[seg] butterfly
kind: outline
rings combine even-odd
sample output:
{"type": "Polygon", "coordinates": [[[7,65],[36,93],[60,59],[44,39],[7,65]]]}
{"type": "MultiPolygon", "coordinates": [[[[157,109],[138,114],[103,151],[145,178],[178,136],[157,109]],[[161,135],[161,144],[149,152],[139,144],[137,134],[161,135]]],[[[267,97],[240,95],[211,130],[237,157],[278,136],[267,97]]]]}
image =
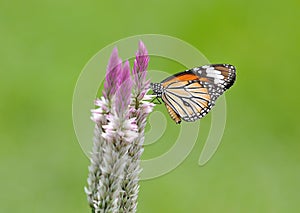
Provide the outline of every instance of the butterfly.
{"type": "Polygon", "coordinates": [[[169,77],[159,83],[150,83],[150,87],[157,100],[161,99],[164,102],[168,112],[172,119],[178,124],[183,120],[188,122],[192,122],[205,116],[215,104],[217,98],[221,95],[234,84],[236,77],[236,70],[234,66],[229,64],[210,64],[186,70],[169,77]]]}

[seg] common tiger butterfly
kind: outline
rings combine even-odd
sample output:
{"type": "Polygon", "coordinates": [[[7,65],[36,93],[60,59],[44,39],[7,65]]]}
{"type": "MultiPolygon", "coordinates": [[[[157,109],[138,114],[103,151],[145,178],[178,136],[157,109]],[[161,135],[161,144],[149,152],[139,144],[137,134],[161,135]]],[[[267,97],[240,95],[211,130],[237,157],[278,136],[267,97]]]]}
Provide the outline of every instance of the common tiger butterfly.
{"type": "Polygon", "coordinates": [[[176,74],[167,78],[160,83],[150,83],[150,87],[153,91],[157,98],[161,98],[165,105],[172,119],[178,124],[183,120],[188,122],[192,122],[205,116],[215,104],[216,99],[232,86],[236,78],[236,70],[234,66],[229,64],[212,64],[193,68],[176,74]]]}

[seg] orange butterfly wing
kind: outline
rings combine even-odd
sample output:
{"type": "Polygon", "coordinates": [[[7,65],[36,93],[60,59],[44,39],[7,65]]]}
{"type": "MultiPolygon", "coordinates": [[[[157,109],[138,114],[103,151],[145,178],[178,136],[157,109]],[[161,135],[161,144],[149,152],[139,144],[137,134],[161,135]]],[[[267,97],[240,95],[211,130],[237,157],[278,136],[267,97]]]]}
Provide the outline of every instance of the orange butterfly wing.
{"type": "Polygon", "coordinates": [[[211,101],[211,97],[208,92],[208,89],[203,87],[203,85],[201,85],[199,80],[183,81],[178,81],[174,80],[172,83],[170,80],[168,85],[166,85],[164,94],[162,95],[162,99],[165,103],[170,114],[173,119],[175,118],[174,114],[186,121],[194,121],[200,118],[206,114],[212,106],[211,101]],[[168,108],[172,108],[171,112],[168,108]],[[171,115],[172,110],[174,113],[171,115]]]}

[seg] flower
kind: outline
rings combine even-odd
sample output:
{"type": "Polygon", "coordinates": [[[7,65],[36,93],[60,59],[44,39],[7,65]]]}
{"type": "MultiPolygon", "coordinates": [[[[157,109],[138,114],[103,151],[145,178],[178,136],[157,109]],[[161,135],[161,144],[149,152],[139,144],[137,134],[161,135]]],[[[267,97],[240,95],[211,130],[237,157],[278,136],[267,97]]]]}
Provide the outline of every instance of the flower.
{"type": "Polygon", "coordinates": [[[117,48],[114,48],[109,61],[107,68],[106,78],[104,84],[103,96],[108,100],[111,100],[112,97],[115,93],[119,85],[119,82],[118,75],[120,72],[122,68],[122,61],[119,57],[117,48]]]}
{"type": "Polygon", "coordinates": [[[106,78],[104,83],[103,96],[95,100],[95,104],[98,108],[91,110],[92,114],[91,118],[95,124],[93,147],[91,155],[91,165],[89,166],[88,185],[85,189],[88,199],[89,204],[94,212],[136,212],[137,202],[139,174],[141,170],[139,164],[140,157],[143,151],[144,131],[147,116],[152,110],[154,104],[148,102],[149,98],[146,94],[149,89],[149,81],[146,80],[147,69],[149,60],[148,52],[144,44],[140,41],[132,73],[133,75],[133,81],[130,75],[130,68],[128,60],[122,66],[122,61],[119,57],[117,48],[113,49],[107,68],[106,78]]]}
{"type": "Polygon", "coordinates": [[[109,112],[108,103],[107,98],[106,100],[103,96],[99,99],[98,97],[95,101],[95,106],[99,106],[98,107],[97,109],[93,109],[91,110],[92,114],[91,119],[93,121],[97,124],[102,124],[106,123],[107,118],[106,117],[109,112]]]}
{"type": "Polygon", "coordinates": [[[152,110],[155,104],[145,101],[149,100],[149,96],[146,95],[149,89],[149,82],[146,78],[149,59],[148,53],[146,48],[142,41],[140,41],[139,46],[134,63],[133,74],[133,89],[132,108],[130,112],[132,117],[136,118],[136,122],[138,130],[138,134],[132,143],[128,151],[128,162],[125,168],[125,172],[126,176],[122,183],[123,192],[120,207],[126,212],[136,212],[137,206],[137,201],[139,189],[139,175],[141,171],[140,164],[140,159],[144,149],[143,147],[144,139],[144,131],[146,124],[146,119],[149,114],[152,110]]]}
{"type": "Polygon", "coordinates": [[[134,81],[134,91],[133,96],[138,99],[137,100],[137,101],[141,101],[148,90],[150,82],[146,80],[147,70],[149,61],[149,57],[148,52],[145,46],[142,41],[139,41],[139,46],[134,63],[133,73],[134,81]]]}

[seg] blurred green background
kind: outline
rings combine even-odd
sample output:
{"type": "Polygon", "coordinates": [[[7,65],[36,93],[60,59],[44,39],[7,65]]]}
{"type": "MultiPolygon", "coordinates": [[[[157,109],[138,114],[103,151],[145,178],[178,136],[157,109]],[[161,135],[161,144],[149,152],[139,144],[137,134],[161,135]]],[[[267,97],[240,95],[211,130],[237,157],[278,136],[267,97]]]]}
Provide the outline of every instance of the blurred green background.
{"type": "MultiPolygon", "coordinates": [[[[72,96],[76,81],[83,67],[92,56],[106,45],[125,37],[147,33],[167,34],[182,39],[196,47],[213,63],[231,63],[237,66],[237,82],[227,94],[227,124],[222,143],[214,157],[203,167],[199,167],[197,163],[207,133],[203,134],[188,158],[174,171],[156,179],[141,182],[138,208],[139,212],[231,212],[299,212],[300,181],[299,108],[299,69],[300,27],[299,1],[294,0],[280,1],[240,1],[234,0],[222,1],[218,0],[206,1],[94,1],[16,1],[0,0],[0,139],[1,143],[0,156],[1,179],[0,184],[0,212],[90,212],[83,189],[86,184],[87,172],[89,161],[80,148],[73,129],[72,118],[72,96]]],[[[151,60],[151,66],[168,71],[168,63],[163,60],[151,60]]],[[[209,130],[209,116],[203,120],[203,133],[209,130]]],[[[155,155],[160,149],[149,150],[146,146],[145,157],[155,155]]],[[[182,70],[180,66],[173,65],[169,67],[171,74],[182,70]]],[[[166,149],[170,146],[170,140],[167,144],[162,142],[152,145],[166,149]]],[[[164,111],[163,106],[158,106],[159,110],[164,111]]]]}

